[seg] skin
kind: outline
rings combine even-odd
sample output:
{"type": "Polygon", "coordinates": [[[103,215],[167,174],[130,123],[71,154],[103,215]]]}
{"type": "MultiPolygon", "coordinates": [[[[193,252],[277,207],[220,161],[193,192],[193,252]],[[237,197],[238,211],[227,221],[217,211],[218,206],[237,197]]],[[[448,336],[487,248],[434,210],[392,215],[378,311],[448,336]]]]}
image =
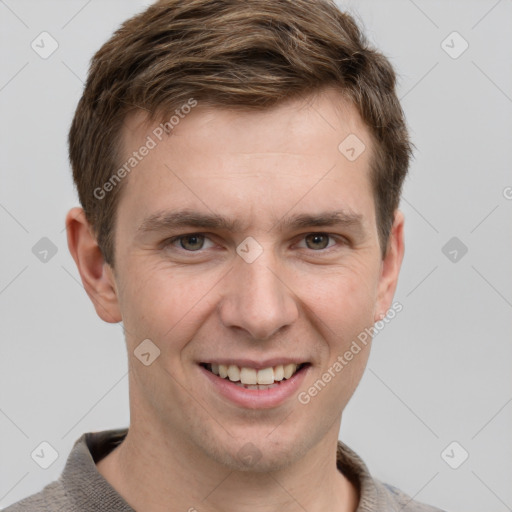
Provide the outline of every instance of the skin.
{"type": "MultiPolygon", "coordinates": [[[[356,110],[335,91],[329,89],[304,99],[289,101],[264,112],[240,112],[208,108],[199,104],[129,174],[119,203],[115,239],[115,270],[105,263],[81,208],[72,208],[67,217],[69,247],[89,296],[103,321],[124,323],[128,351],[131,423],[125,442],[97,464],[98,470],[134,509],[149,511],[172,510],[243,511],[315,511],[326,510],[355,511],[359,497],[353,484],[336,468],[336,448],[343,411],[361,379],[368,358],[370,342],[305,406],[294,395],[278,407],[263,409],[237,406],[215,392],[199,370],[198,362],[225,357],[262,359],[295,355],[312,364],[299,391],[307,391],[366,328],[370,327],[390,309],[404,252],[402,213],[397,209],[385,259],[381,258],[369,172],[371,137],[356,110]],[[239,231],[181,228],[140,234],[136,231],[146,217],[158,211],[185,208],[207,213],[218,213],[243,223],[239,231]],[[278,220],[300,213],[316,214],[341,209],[361,215],[361,232],[343,226],[279,228],[278,220]],[[352,132],[366,144],[366,150],[351,163],[337,147],[352,132]],[[248,235],[256,239],[264,251],[253,263],[246,263],[235,250],[248,235]],[[160,350],[160,356],[147,367],[134,356],[135,348],[148,337],[160,350]],[[236,455],[249,441],[259,450],[260,459],[247,469],[236,455]],[[204,241],[186,238],[163,246],[162,242],[173,236],[204,232],[204,241]],[[333,238],[307,237],[312,233],[326,233],[333,238]]],[[[127,119],[123,140],[126,156],[142,145],[152,128],[141,113],[127,119]]]]}

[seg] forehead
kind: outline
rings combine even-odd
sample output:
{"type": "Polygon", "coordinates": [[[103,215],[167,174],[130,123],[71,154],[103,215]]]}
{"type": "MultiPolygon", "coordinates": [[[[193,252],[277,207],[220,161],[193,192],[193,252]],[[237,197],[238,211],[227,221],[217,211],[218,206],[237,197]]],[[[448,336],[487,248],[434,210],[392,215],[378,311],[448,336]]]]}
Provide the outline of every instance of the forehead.
{"type": "Polygon", "coordinates": [[[127,178],[121,202],[129,202],[133,210],[147,213],[165,210],[171,202],[186,208],[199,206],[214,211],[229,212],[231,205],[237,214],[244,208],[253,213],[260,207],[271,208],[277,216],[284,214],[279,209],[292,208],[294,202],[306,206],[321,197],[327,202],[339,199],[339,204],[332,206],[356,212],[360,209],[373,210],[373,198],[369,182],[369,170],[372,148],[369,132],[354,106],[345,100],[338,91],[328,90],[306,97],[288,101],[263,111],[241,111],[208,106],[199,102],[193,109],[186,109],[169,118],[170,134],[161,133],[166,121],[149,122],[143,111],[126,118],[123,136],[122,153],[125,160],[145,146],[151,146],[127,178]]]}
{"type": "MultiPolygon", "coordinates": [[[[123,155],[128,156],[150,137],[160,146],[168,144],[173,138],[182,141],[187,137],[196,141],[196,150],[218,152],[224,149],[236,149],[239,154],[246,151],[252,155],[284,151],[288,148],[300,153],[319,152],[318,138],[323,139],[322,150],[337,156],[341,149],[338,144],[349,135],[355,135],[370,149],[371,135],[354,105],[339,92],[332,88],[325,88],[309,95],[284,101],[271,108],[263,110],[246,110],[222,108],[200,101],[192,101],[196,106],[190,108],[190,99],[169,114],[157,116],[158,121],[150,121],[146,112],[141,109],[127,116],[123,124],[122,141],[121,145],[123,155]],[[164,127],[170,128],[169,133],[164,133],[164,127]],[[229,148],[230,139],[234,142],[229,148]]],[[[371,152],[367,151],[363,158],[368,157],[371,152]]]]}
{"type": "MultiPolygon", "coordinates": [[[[210,136],[212,130],[221,130],[224,135],[236,135],[236,144],[254,152],[256,144],[265,143],[264,150],[268,151],[272,145],[277,148],[298,143],[305,149],[302,138],[311,138],[311,132],[336,134],[334,142],[341,136],[353,133],[370,144],[370,135],[355,106],[338,91],[332,88],[327,88],[308,95],[283,101],[275,106],[264,110],[245,110],[225,107],[213,106],[206,102],[194,100],[195,107],[189,107],[191,98],[169,114],[156,116],[158,120],[150,121],[146,112],[141,109],[127,116],[123,124],[122,149],[126,152],[133,151],[148,134],[158,142],[165,142],[174,137],[189,135],[192,130],[196,138],[206,135],[210,136]],[[171,128],[169,134],[161,134],[164,125],[171,128]],[[269,132],[273,132],[271,137],[264,138],[269,132]]],[[[214,145],[218,148],[222,147],[224,141],[217,137],[214,145]]],[[[325,150],[331,141],[326,139],[325,150]]]]}

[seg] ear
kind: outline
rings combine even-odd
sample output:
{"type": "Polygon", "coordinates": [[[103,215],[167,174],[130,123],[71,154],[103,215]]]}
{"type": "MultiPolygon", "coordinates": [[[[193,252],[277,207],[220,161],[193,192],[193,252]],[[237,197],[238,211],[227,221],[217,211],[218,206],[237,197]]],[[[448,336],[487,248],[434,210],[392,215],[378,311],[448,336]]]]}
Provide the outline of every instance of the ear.
{"type": "Polygon", "coordinates": [[[71,209],[66,216],[66,224],[68,248],[77,266],[84,287],[95,308],[99,317],[108,323],[116,323],[122,320],[115,281],[112,268],[105,261],[102,253],[97,243],[92,229],[85,216],[83,209],[77,207],[71,209]]]}
{"type": "Polygon", "coordinates": [[[398,281],[399,274],[404,254],[404,215],[398,208],[395,212],[394,221],[391,230],[386,254],[381,264],[381,273],[378,285],[378,292],[374,315],[374,322],[378,321],[385,317],[391,305],[398,281]]]}

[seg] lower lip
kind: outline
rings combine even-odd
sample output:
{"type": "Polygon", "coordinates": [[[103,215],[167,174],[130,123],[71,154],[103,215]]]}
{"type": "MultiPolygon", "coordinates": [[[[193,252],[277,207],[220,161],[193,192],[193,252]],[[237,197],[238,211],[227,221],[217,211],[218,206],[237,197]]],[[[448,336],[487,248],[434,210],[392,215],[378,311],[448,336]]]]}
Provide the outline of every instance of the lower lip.
{"type": "Polygon", "coordinates": [[[310,368],[310,365],[304,367],[290,378],[282,381],[276,387],[260,390],[248,389],[235,384],[228,379],[221,378],[200,365],[199,368],[212,385],[217,392],[239,406],[254,409],[266,409],[276,407],[280,405],[297,392],[310,368]]]}

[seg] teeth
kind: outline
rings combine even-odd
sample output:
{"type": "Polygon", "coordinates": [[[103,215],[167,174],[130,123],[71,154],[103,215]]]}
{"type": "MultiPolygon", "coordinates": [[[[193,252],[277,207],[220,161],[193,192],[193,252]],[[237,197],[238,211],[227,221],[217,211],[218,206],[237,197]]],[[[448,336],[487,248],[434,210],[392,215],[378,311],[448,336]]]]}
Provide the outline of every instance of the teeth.
{"type": "Polygon", "coordinates": [[[258,370],[247,367],[240,367],[233,365],[216,364],[212,363],[210,366],[212,372],[222,378],[229,378],[230,381],[248,385],[250,389],[258,389],[258,385],[269,385],[284,379],[289,379],[297,371],[298,365],[294,363],[290,363],[285,365],[279,365],[258,370]]]}
{"type": "Polygon", "coordinates": [[[249,385],[243,384],[239,382],[236,382],[235,385],[248,389],[257,390],[264,390],[273,388],[278,386],[278,384],[274,383],[270,385],[257,385],[259,384],[253,385],[249,385]]]}
{"type": "Polygon", "coordinates": [[[226,378],[228,375],[228,368],[226,365],[220,364],[219,365],[218,369],[219,371],[219,376],[222,378],[226,378]]]}
{"type": "Polygon", "coordinates": [[[295,373],[297,366],[296,364],[290,363],[291,364],[284,365],[284,378],[287,379],[288,379],[295,373]]]}
{"type": "Polygon", "coordinates": [[[239,368],[235,365],[229,365],[227,373],[230,380],[235,382],[240,380],[240,372],[239,368]]]}
{"type": "MultiPolygon", "coordinates": [[[[258,384],[272,384],[274,381],[274,371],[272,367],[271,367],[263,369],[259,370],[258,369],[257,378],[258,384]]],[[[244,383],[243,380],[242,383],[244,383]]]]}
{"type": "Polygon", "coordinates": [[[284,369],[283,365],[279,365],[275,367],[274,368],[274,380],[277,381],[282,381],[284,377],[284,369]]]}
{"type": "Polygon", "coordinates": [[[240,369],[240,381],[245,384],[252,385],[256,385],[258,382],[257,374],[260,373],[255,370],[256,369],[244,367],[240,369]]]}

